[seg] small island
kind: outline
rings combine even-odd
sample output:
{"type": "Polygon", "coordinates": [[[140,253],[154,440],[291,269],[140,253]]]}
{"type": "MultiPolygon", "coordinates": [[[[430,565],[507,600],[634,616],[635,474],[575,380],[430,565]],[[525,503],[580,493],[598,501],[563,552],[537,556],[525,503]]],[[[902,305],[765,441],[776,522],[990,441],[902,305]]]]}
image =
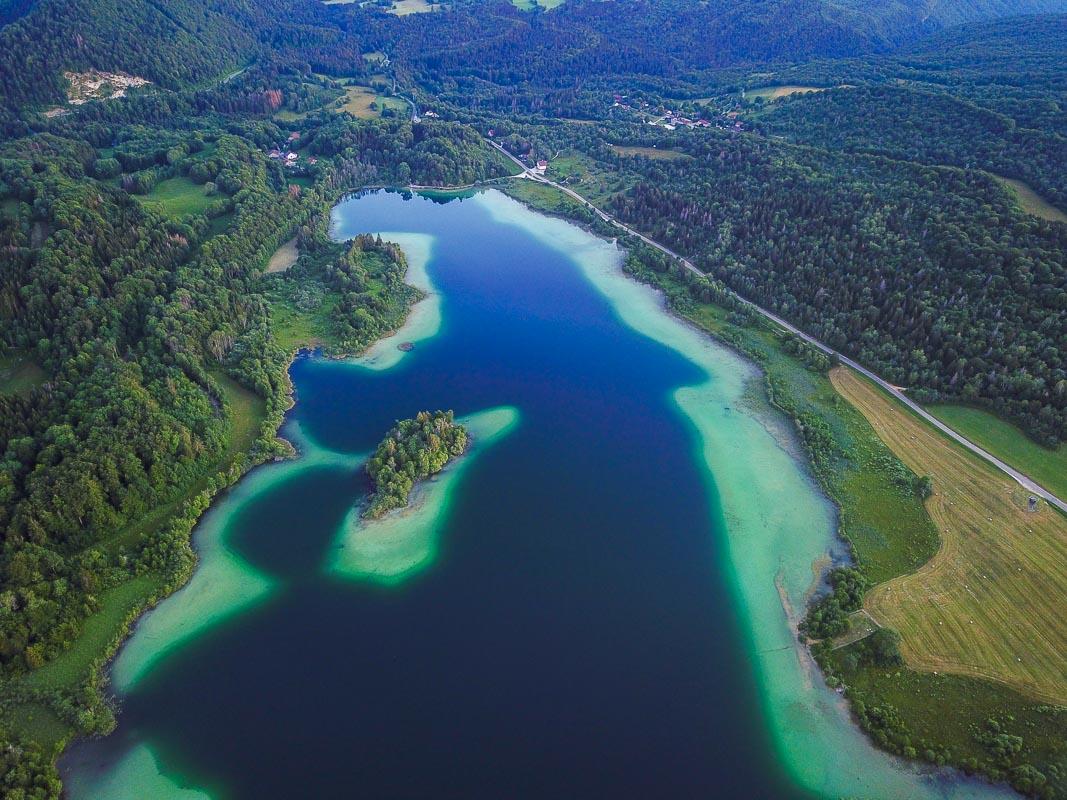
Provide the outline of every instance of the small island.
{"type": "Polygon", "coordinates": [[[367,471],[374,482],[375,489],[362,513],[363,518],[379,518],[391,510],[407,506],[411,491],[417,482],[440,472],[450,461],[464,452],[468,443],[468,434],[463,426],[455,422],[453,410],[435,412],[421,411],[412,419],[401,420],[389,431],[368,462],[367,471]]]}

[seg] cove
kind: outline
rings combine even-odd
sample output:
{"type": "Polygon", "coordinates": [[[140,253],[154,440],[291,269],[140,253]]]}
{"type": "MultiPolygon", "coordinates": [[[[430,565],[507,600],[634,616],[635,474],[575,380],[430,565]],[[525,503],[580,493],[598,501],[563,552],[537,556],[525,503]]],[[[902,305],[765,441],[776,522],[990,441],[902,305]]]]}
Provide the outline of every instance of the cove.
{"type": "Polygon", "coordinates": [[[412,237],[402,243],[431,300],[398,336],[416,347],[400,356],[381,348],[347,362],[301,357],[291,367],[297,400],[284,429],[300,448],[300,459],[256,470],[217,504],[195,533],[205,574],[219,555],[241,568],[223,572],[213,592],[180,591],[147,616],[114,665],[124,705],[114,735],[74,746],[60,764],[72,798],[509,797],[746,797],[985,798],[1004,793],[942,773],[918,771],[871,748],[795,643],[786,609],[802,607],[818,561],[834,548],[833,513],[798,462],[790,427],[758,401],[753,367],[665,312],[657,294],[622,275],[618,248],[564,222],[533,213],[496,191],[451,201],[377,191],[348,198],[334,210],[337,237],[390,231],[412,237]],[[451,472],[427,487],[419,512],[396,520],[416,556],[392,562],[404,580],[380,580],[382,565],[341,568],[359,533],[351,512],[370,489],[358,464],[396,419],[438,407],[475,419],[506,409],[451,472]],[[232,593],[230,577],[251,575],[255,592],[232,593]]]}

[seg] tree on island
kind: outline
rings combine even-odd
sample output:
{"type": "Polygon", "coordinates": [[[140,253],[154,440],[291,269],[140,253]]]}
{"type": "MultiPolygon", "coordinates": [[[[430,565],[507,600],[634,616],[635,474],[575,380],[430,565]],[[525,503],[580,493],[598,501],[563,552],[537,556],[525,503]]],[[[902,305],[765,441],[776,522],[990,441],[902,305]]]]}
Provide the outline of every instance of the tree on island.
{"type": "Polygon", "coordinates": [[[367,471],[376,486],[362,515],[366,518],[379,518],[389,511],[407,505],[410,493],[416,483],[441,471],[450,460],[462,454],[468,445],[468,434],[463,426],[455,422],[453,411],[421,411],[412,419],[401,420],[389,431],[367,464],[367,471]]]}

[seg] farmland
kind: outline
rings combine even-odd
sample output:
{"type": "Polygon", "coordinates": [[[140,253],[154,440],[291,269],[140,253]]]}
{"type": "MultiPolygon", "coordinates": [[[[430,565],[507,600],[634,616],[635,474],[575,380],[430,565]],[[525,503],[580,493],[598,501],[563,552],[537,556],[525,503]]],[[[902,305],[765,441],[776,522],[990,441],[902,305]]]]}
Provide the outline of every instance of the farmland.
{"type": "Polygon", "coordinates": [[[1034,698],[1061,704],[1067,697],[1067,667],[1062,654],[1067,651],[1067,623],[1061,611],[1067,592],[1067,520],[1042,502],[1034,512],[1028,511],[1028,494],[1012,480],[949,441],[851,371],[839,368],[830,375],[836,389],[866,417],[876,432],[915,474],[932,478],[933,494],[925,504],[943,540],[939,552],[917,572],[897,577],[872,589],[865,601],[866,609],[877,622],[901,633],[901,651],[909,666],[919,670],[963,675],[998,681],[1034,698]]]}
{"type": "Polygon", "coordinates": [[[940,404],[927,407],[930,413],[985,449],[1027,475],[1058,496],[1067,496],[1067,444],[1062,444],[1054,449],[1044,447],[1036,443],[1015,426],[986,411],[968,406],[940,404]]]}

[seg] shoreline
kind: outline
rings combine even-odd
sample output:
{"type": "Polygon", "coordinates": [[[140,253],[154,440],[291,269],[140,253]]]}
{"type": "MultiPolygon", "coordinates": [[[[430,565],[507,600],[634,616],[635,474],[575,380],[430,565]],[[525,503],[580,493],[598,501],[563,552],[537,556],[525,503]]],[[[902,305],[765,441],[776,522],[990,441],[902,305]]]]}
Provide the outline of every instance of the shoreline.
{"type": "MultiPolygon", "coordinates": [[[[792,717],[803,698],[774,683],[782,680],[781,665],[762,657],[757,658],[759,682],[763,684],[760,699],[775,746],[797,783],[830,796],[849,795],[858,791],[890,796],[957,798],[1016,796],[1003,785],[967,775],[956,768],[907,759],[877,747],[861,727],[843,695],[830,688],[810,649],[797,638],[789,610],[772,587],[776,612],[786,621],[789,634],[788,648],[800,669],[818,679],[819,691],[806,712],[812,716],[803,722],[792,717]],[[795,726],[809,727],[811,721],[822,727],[821,735],[836,739],[841,753],[852,751],[851,770],[830,769],[827,762],[804,758],[803,753],[812,746],[813,730],[805,737],[795,726]],[[867,771],[858,765],[869,761],[867,771]],[[836,722],[826,717],[828,708],[836,722]]],[[[763,394],[770,409],[791,421],[797,447],[784,448],[773,431],[767,430],[756,412],[744,415],[775,441],[775,446],[796,468],[810,489],[833,511],[833,523],[826,551],[805,561],[805,595],[819,589],[818,581],[812,581],[812,570],[818,561],[833,556],[834,549],[851,554],[851,546],[840,533],[840,507],[817,478],[809,452],[795,431],[794,415],[777,403],[766,378],[766,369],[750,354],[672,308],[663,289],[625,270],[620,258],[610,272],[639,290],[651,293],[659,310],[691,334],[764,378],[763,394]]],[[[776,653],[782,647],[756,648],[755,629],[770,630],[773,625],[769,618],[760,626],[750,600],[742,589],[751,558],[727,554],[734,559],[733,575],[727,576],[739,601],[739,608],[754,655],[776,653]]],[[[510,201],[523,208],[575,228],[625,254],[618,236],[607,237],[592,225],[570,218],[561,212],[543,210],[526,199],[505,193],[510,201]]],[[[704,441],[704,459],[710,490],[726,507],[730,502],[710,469],[718,454],[706,437],[715,435],[714,426],[701,425],[699,415],[683,409],[704,441]]],[[[592,269],[575,257],[575,261],[602,293],[604,289],[589,274],[592,269]]],[[[705,384],[679,389],[677,393],[697,392],[705,384]]],[[[546,235],[542,240],[560,250],[563,246],[546,235]]],[[[625,324],[629,323],[623,307],[615,305],[625,324]]],[[[782,539],[783,553],[787,551],[789,539],[782,539]]],[[[722,473],[730,482],[728,469],[722,473]]]]}
{"type": "Polygon", "coordinates": [[[513,431],[521,421],[521,413],[514,406],[499,406],[455,418],[467,429],[470,438],[467,450],[435,475],[416,484],[406,506],[393,510],[378,518],[362,517],[363,504],[354,505],[339,525],[324,564],[325,571],[333,577],[351,581],[364,581],[387,586],[398,585],[430,567],[437,558],[440,548],[440,532],[450,510],[457,485],[480,454],[513,431]]]}
{"type": "MultiPolygon", "coordinates": [[[[676,312],[671,308],[663,291],[642,282],[635,276],[625,272],[619,264],[614,268],[623,280],[656,294],[662,311],[674,322],[681,322],[694,335],[708,340],[710,344],[725,351],[732,359],[744,363],[754,370],[754,375],[766,374],[764,370],[744,352],[706,330],[693,321],[676,312]]],[[[301,353],[308,352],[310,357],[320,357],[305,348],[295,348],[291,354],[285,369],[288,404],[283,415],[283,419],[275,433],[277,439],[285,443],[291,452],[285,456],[276,456],[274,462],[285,462],[295,457],[299,462],[303,455],[300,449],[281,435],[289,413],[297,404],[296,392],[290,374],[290,369],[296,358],[301,357],[301,353]]],[[[908,773],[924,773],[938,781],[944,780],[965,789],[969,781],[953,773],[932,767],[926,768],[913,762],[898,758],[879,750],[880,755],[901,763],[900,771],[908,773]]],[[[199,526],[207,512],[206,511],[197,519],[191,543],[197,557],[188,577],[183,584],[153,605],[143,610],[137,617],[136,624],[150,611],[191,581],[193,576],[200,568],[200,558],[197,552],[195,529],[199,526]]],[[[812,677],[811,668],[817,666],[809,650],[797,641],[794,634],[790,649],[797,655],[801,668],[812,677]]],[[[591,234],[597,241],[604,242],[603,235],[563,216],[544,212],[521,201],[517,202],[536,213],[555,218],[591,234]]],[[[827,688],[821,668],[817,673],[824,689],[823,694],[828,695],[839,709],[847,706],[847,702],[838,694],[827,688]]],[[[213,495],[209,508],[214,508],[229,495],[234,486],[231,484],[213,495]]],[[[784,447],[771,430],[763,429],[765,433],[775,439],[775,443],[785,457],[796,460],[796,454],[790,452],[791,448],[784,447]]],[[[780,609],[789,621],[789,627],[795,631],[788,604],[779,596],[780,609]]],[[[237,479],[244,480],[260,466],[267,466],[266,460],[248,467],[237,479]]],[[[789,414],[774,402],[773,396],[768,393],[767,400],[769,407],[789,418],[789,414]]],[[[798,461],[802,473],[814,482],[809,464],[798,461]]],[[[866,742],[866,737],[856,724],[854,719],[848,719],[849,724],[855,729],[854,733],[866,742]]],[[[116,646],[115,655],[122,648],[132,635],[130,629],[116,646]]],[[[768,713],[770,698],[761,694],[761,703],[765,706],[764,711],[768,713]]],[[[403,330],[411,316],[412,307],[409,307],[408,316],[399,330],[403,330]]],[[[745,414],[759,424],[758,413],[745,414]]],[[[826,494],[816,483],[815,487],[820,497],[826,494]]],[[[421,499],[425,508],[427,497],[421,499]]],[[[734,574],[734,582],[738,582],[738,575],[734,574]]],[[[826,496],[826,500],[832,504],[832,499],[826,496]]],[[[360,357],[351,360],[356,364],[360,357]]],[[[757,669],[761,670],[765,667],[760,664],[757,669]]]]}
{"type": "MultiPolygon", "coordinates": [[[[211,480],[224,485],[209,491],[207,499],[202,499],[203,492],[188,499],[187,503],[199,502],[201,506],[190,527],[187,541],[192,555],[190,567],[174,579],[165,583],[157,593],[132,609],[109,643],[90,668],[87,683],[96,687],[112,718],[106,730],[83,734],[75,732],[58,741],[54,758],[65,784],[67,779],[61,766],[62,762],[79,743],[94,740],[111,734],[116,726],[115,716],[121,712],[122,692],[116,688],[113,679],[115,664],[146,618],[168,600],[189,586],[202,565],[197,532],[205,518],[229,497],[238,484],[250,477],[262,468],[280,464],[299,462],[306,454],[310,440],[294,442],[286,436],[285,428],[289,422],[289,414],[298,402],[296,388],[291,376],[291,368],[298,358],[334,358],[321,353],[313,342],[293,347],[288,354],[282,375],[285,387],[283,405],[278,412],[278,421],[273,427],[272,444],[281,451],[255,453],[262,440],[257,439],[249,449],[236,454],[229,467],[215,474],[211,480]]],[[[408,324],[414,308],[428,298],[424,296],[409,305],[403,325],[367,345],[359,355],[340,356],[333,360],[358,360],[383,339],[399,335],[408,324]]],[[[376,187],[361,187],[341,196],[352,195],[376,187]]],[[[271,419],[269,408],[264,424],[271,419]]]]}

